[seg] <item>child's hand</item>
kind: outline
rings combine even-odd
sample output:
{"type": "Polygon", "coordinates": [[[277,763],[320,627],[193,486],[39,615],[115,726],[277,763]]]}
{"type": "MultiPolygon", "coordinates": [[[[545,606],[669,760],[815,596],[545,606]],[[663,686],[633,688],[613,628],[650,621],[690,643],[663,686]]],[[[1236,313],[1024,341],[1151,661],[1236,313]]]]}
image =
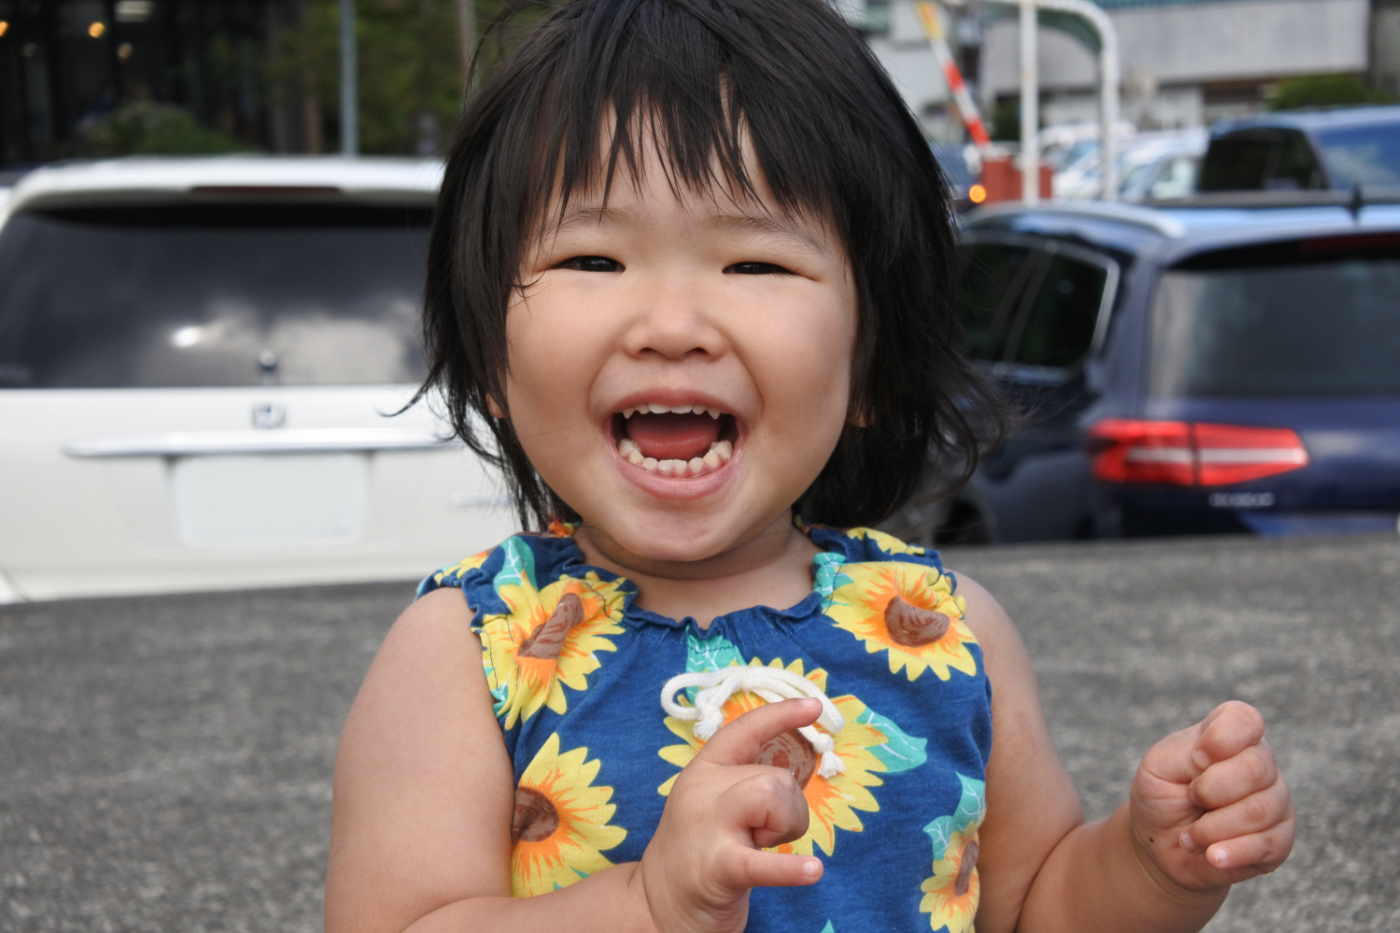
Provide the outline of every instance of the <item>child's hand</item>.
{"type": "Polygon", "coordinates": [[[1265,725],[1262,715],[1246,702],[1230,701],[1219,706],[1199,724],[1163,739],[1149,750],[1135,776],[1129,801],[1135,840],[1170,880],[1190,890],[1217,888],[1275,870],[1291,851],[1295,826],[1291,796],[1268,745],[1263,739],[1265,725]]]}
{"type": "Polygon", "coordinates": [[[637,873],[653,920],[660,933],[737,933],[745,928],[750,888],[758,886],[795,886],[812,884],[822,876],[823,864],[815,857],[764,852],[760,849],[799,839],[808,828],[808,805],[795,778],[784,769],[754,764],[762,745],[783,732],[814,723],[822,709],[817,700],[789,700],[752,710],[717,731],[675,781],[657,829],[643,856],[637,873]]]}

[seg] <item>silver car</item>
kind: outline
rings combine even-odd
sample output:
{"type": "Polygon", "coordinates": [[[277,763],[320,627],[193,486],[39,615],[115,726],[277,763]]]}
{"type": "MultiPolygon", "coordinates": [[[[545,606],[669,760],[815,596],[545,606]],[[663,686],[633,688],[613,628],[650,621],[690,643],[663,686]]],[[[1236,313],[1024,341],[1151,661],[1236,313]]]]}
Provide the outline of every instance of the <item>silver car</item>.
{"type": "Polygon", "coordinates": [[[425,160],[229,158],[135,159],[40,169],[14,187],[0,238],[0,600],[410,578],[491,545],[515,529],[515,519],[482,464],[458,444],[426,403],[402,411],[423,372],[418,320],[429,220],[442,166],[425,160]]]}

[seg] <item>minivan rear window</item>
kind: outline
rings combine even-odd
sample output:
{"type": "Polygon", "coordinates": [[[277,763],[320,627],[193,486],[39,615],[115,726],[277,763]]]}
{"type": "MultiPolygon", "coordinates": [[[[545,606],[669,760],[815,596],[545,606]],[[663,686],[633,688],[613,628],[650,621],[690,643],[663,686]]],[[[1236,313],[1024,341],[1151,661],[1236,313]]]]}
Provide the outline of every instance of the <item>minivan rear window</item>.
{"type": "Polygon", "coordinates": [[[1316,135],[1334,187],[1349,189],[1356,185],[1376,185],[1387,186],[1400,185],[1400,122],[1369,126],[1351,127],[1319,131],[1316,135]]]}
{"type": "Polygon", "coordinates": [[[1162,274],[1155,293],[1149,387],[1153,395],[1172,397],[1324,397],[1400,395],[1400,237],[1374,236],[1322,239],[1267,247],[1207,254],[1162,274]]]}
{"type": "Polygon", "coordinates": [[[109,388],[412,383],[424,374],[418,324],[431,210],[425,207],[336,204],[191,203],[22,212],[11,217],[0,233],[0,388],[109,388]]]}

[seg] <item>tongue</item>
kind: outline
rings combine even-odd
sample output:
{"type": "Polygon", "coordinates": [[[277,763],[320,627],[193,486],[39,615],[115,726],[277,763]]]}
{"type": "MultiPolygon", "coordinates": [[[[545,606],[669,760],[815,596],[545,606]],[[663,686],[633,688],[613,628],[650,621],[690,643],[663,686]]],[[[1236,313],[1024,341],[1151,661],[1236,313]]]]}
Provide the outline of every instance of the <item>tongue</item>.
{"type": "Polygon", "coordinates": [[[719,421],[706,415],[669,413],[665,414],[636,414],[626,421],[627,434],[638,446],[643,456],[663,460],[677,459],[687,461],[696,457],[703,457],[713,443],[718,440],[720,429],[719,421]]]}

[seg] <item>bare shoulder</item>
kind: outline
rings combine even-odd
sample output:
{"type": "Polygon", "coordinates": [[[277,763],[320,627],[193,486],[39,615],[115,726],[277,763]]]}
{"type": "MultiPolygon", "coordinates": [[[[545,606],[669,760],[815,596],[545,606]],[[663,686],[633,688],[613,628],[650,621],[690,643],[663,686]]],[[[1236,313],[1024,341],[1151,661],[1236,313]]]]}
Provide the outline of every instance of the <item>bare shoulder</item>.
{"type": "Polygon", "coordinates": [[[955,593],[965,601],[964,622],[972,632],[981,646],[989,668],[1004,654],[1010,653],[1016,657],[1008,660],[1017,660],[1025,658],[1025,650],[1015,625],[1003,607],[987,589],[967,575],[953,570],[949,570],[957,582],[955,593]]]}
{"type": "Polygon", "coordinates": [[[460,589],[443,589],[424,596],[405,610],[391,628],[367,674],[346,721],[336,759],[325,924],[329,932],[399,930],[445,904],[473,896],[508,894],[509,831],[513,797],[512,769],[495,716],[482,664],[480,642],[470,629],[471,614],[460,589]]]}
{"type": "Polygon", "coordinates": [[[464,652],[480,651],[480,642],[471,629],[472,612],[461,590],[453,588],[442,588],[434,591],[411,603],[401,614],[388,633],[375,659],[375,666],[393,666],[406,662],[426,662],[435,667],[452,661],[437,654],[444,651],[459,656],[464,652]]]}

